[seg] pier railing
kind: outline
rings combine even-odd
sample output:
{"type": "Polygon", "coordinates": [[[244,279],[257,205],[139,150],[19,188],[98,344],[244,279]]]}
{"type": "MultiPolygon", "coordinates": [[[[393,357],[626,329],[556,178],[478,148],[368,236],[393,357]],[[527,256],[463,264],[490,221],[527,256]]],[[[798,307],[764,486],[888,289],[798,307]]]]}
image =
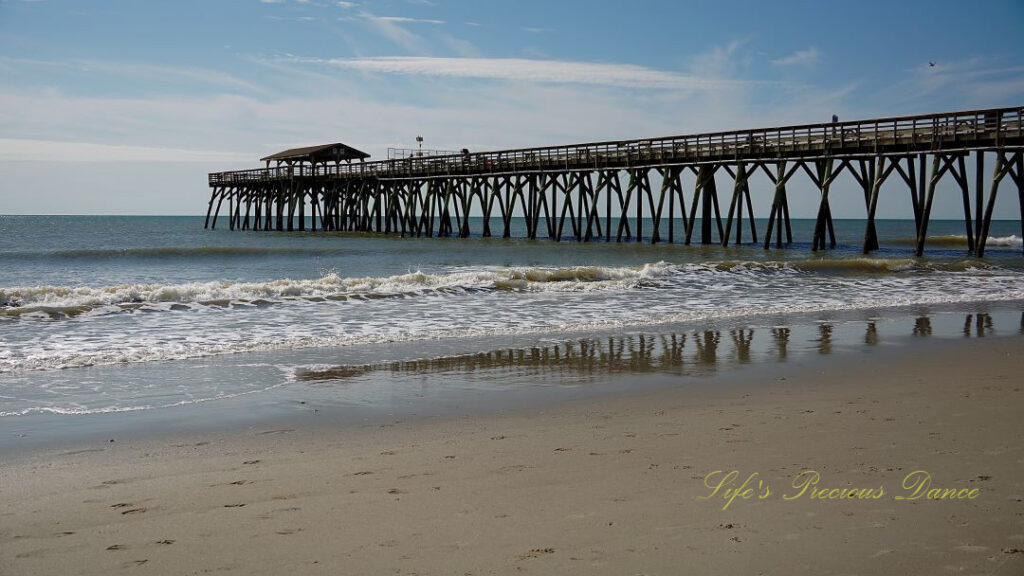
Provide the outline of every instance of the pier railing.
{"type": "Polygon", "coordinates": [[[496,174],[557,168],[569,170],[620,168],[654,165],[690,164],[725,160],[799,158],[864,154],[881,154],[986,147],[997,148],[1007,143],[1019,143],[1024,137],[1024,107],[935,114],[709,133],[690,135],[482,152],[410,157],[360,163],[289,166],[214,173],[209,174],[210,187],[305,177],[336,179],[365,178],[409,178],[453,175],[496,174]]]}

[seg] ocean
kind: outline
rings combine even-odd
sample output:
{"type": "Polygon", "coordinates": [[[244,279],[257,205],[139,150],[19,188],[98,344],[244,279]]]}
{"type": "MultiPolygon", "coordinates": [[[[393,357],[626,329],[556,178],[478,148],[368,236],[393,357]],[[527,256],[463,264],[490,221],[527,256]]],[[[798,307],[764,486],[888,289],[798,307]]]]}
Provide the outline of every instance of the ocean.
{"type": "Polygon", "coordinates": [[[656,244],[526,240],[522,221],[511,238],[417,238],[347,233],[204,230],[202,217],[0,216],[0,445],[50,430],[75,430],[103,415],[130,413],[135,422],[247,418],[294,400],[304,406],[366,408],[388,413],[400,405],[430,412],[446,402],[465,406],[468,400],[524,387],[596,388],[615,372],[699,373],[701,367],[779,359],[779,330],[785,330],[788,354],[822,354],[822,342],[841,348],[928,334],[950,337],[1019,332],[1024,304],[1024,266],[1019,221],[993,221],[985,259],[969,257],[962,221],[931,221],[925,258],[913,257],[913,221],[878,221],[881,250],[862,256],[863,220],[836,220],[839,247],[818,253],[810,251],[812,220],[794,220],[794,244],[785,249],[656,244]]]}

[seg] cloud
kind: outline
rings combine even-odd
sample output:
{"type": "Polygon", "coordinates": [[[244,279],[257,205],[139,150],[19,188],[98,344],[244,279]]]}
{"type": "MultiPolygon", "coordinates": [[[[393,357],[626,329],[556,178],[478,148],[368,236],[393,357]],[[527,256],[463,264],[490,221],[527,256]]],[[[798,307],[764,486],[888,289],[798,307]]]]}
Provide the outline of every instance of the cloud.
{"type": "Polygon", "coordinates": [[[494,80],[518,82],[596,85],[621,88],[684,90],[693,89],[710,89],[726,85],[749,84],[745,82],[709,79],[635,65],[512,58],[449,58],[427,57],[373,57],[350,59],[294,59],[297,63],[320,64],[372,73],[415,76],[494,80]]]}
{"type": "Polygon", "coordinates": [[[409,52],[420,54],[426,53],[426,49],[420,37],[400,25],[416,19],[392,16],[381,17],[365,11],[361,11],[356,16],[345,16],[338,19],[344,21],[362,21],[373,31],[409,52]]]}
{"type": "Polygon", "coordinates": [[[36,161],[45,160],[63,162],[209,162],[214,163],[251,161],[254,155],[241,153],[123,145],[112,145],[92,143],[26,139],[0,138],[0,161],[36,161]]]}
{"type": "Polygon", "coordinates": [[[306,16],[302,16],[288,17],[271,15],[266,17],[269,19],[281,21],[291,21],[304,22],[313,21],[316,19],[314,17],[306,16]]]}
{"type": "Polygon", "coordinates": [[[445,24],[446,21],[434,19],[422,19],[409,17],[393,16],[368,16],[368,18],[380,20],[381,21],[399,23],[416,23],[435,24],[440,25],[445,24]]]}
{"type": "Polygon", "coordinates": [[[816,47],[812,46],[804,50],[800,50],[782,58],[776,59],[771,61],[771,65],[780,67],[797,66],[808,67],[814,65],[819,59],[820,53],[816,47]]]}
{"type": "Polygon", "coordinates": [[[159,64],[77,59],[58,61],[0,57],[0,66],[16,69],[62,69],[70,72],[85,73],[100,73],[128,77],[141,80],[164,82],[191,82],[215,87],[239,89],[255,92],[264,92],[262,88],[231,74],[215,70],[189,66],[171,66],[159,64]]]}

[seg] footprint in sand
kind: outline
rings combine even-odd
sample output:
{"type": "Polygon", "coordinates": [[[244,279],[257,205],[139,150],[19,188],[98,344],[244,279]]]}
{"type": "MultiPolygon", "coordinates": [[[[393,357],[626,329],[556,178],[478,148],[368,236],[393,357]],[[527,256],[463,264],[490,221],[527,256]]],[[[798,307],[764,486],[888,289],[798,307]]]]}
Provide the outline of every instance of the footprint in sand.
{"type": "Polygon", "coordinates": [[[878,558],[885,555],[892,553],[894,550],[890,549],[882,549],[873,554],[870,558],[875,559],[873,558],[878,558]]]}
{"type": "Polygon", "coordinates": [[[538,558],[542,556],[555,553],[555,549],[549,547],[547,548],[538,548],[532,549],[528,552],[526,554],[520,555],[520,559],[524,560],[532,558],[538,558]]]}
{"type": "Polygon", "coordinates": [[[954,550],[965,552],[972,552],[976,553],[981,552],[986,552],[990,550],[990,548],[984,546],[974,545],[962,545],[954,547],[954,550]]]}

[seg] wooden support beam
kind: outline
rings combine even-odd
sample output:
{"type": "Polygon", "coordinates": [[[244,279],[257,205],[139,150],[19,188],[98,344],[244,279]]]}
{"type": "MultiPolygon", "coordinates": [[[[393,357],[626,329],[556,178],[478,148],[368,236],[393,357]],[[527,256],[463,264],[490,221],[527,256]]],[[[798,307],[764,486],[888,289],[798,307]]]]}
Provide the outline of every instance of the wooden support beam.
{"type": "Polygon", "coordinates": [[[830,157],[816,162],[816,182],[819,188],[820,200],[812,242],[812,250],[825,249],[825,236],[828,228],[831,224],[829,198],[830,187],[835,178],[833,171],[834,159],[830,157]]]}
{"type": "Polygon", "coordinates": [[[898,160],[892,160],[886,167],[886,157],[879,155],[876,159],[876,166],[871,172],[874,176],[869,200],[867,210],[867,220],[864,243],[862,252],[866,254],[879,248],[875,223],[875,218],[880,190],[884,182],[898,164],[898,160]]]}
{"type": "MultiPolygon", "coordinates": [[[[996,153],[996,160],[993,172],[990,191],[983,221],[983,227],[979,234],[976,252],[978,257],[984,256],[999,186],[1004,177],[1009,174],[1015,161],[1020,162],[1024,156],[1019,152],[1008,155],[1002,151],[996,153]]],[[[1024,170],[1018,170],[1018,174],[1014,178],[1017,184],[1023,214],[1024,212],[1024,194],[1022,194],[1022,183],[1019,177],[1024,170]]]]}
{"type": "MultiPolygon", "coordinates": [[[[630,190],[636,192],[636,226],[637,230],[636,237],[636,242],[642,242],[643,234],[643,203],[644,205],[642,178],[646,176],[646,171],[639,169],[634,169],[629,171],[630,175],[630,190]]],[[[629,193],[627,193],[627,205],[628,203],[629,193]]]]}
{"type": "Polygon", "coordinates": [[[927,236],[927,231],[929,223],[931,209],[934,197],[935,189],[940,179],[950,167],[954,156],[949,156],[940,154],[936,154],[933,158],[932,170],[926,197],[924,201],[921,222],[917,236],[917,244],[915,253],[918,257],[922,256],[927,236]]]}
{"type": "MultiPolygon", "coordinates": [[[[782,238],[783,228],[786,224],[785,214],[788,210],[788,204],[786,198],[786,181],[800,168],[799,164],[795,165],[787,172],[785,159],[776,163],[776,174],[772,174],[763,163],[762,168],[775,185],[775,193],[769,218],[764,244],[765,249],[770,248],[771,239],[773,228],[776,233],[776,247],[780,249],[783,245],[782,238]]],[[[791,240],[791,230],[786,238],[791,240]]]]}
{"type": "Polygon", "coordinates": [[[213,215],[213,219],[211,225],[211,229],[215,229],[221,205],[223,201],[226,192],[226,188],[222,187],[220,191],[216,208],[213,215]]]}
{"type": "Polygon", "coordinates": [[[984,216],[983,217],[984,205],[984,165],[985,151],[980,149],[976,151],[975,160],[975,230],[978,234],[978,238],[976,242],[975,253],[977,253],[977,245],[980,244],[980,238],[984,216]]]}
{"type": "Polygon", "coordinates": [[[742,160],[738,164],[735,174],[731,174],[734,179],[734,183],[733,192],[727,216],[727,222],[724,236],[722,238],[722,245],[726,247],[728,246],[731,235],[734,217],[737,215],[737,207],[740,207],[737,237],[736,243],[740,245],[742,236],[741,232],[742,222],[742,203],[743,191],[747,178],[746,165],[742,160]]]}
{"type": "Polygon", "coordinates": [[[209,228],[211,214],[213,207],[214,202],[220,192],[220,188],[215,187],[211,194],[210,199],[208,204],[208,208],[204,225],[204,230],[209,228]]]}
{"type": "Polygon", "coordinates": [[[626,233],[627,240],[632,239],[632,235],[630,231],[629,222],[629,206],[635,187],[636,189],[637,183],[632,170],[628,170],[629,180],[624,200],[620,190],[618,195],[620,211],[616,242],[621,242],[624,230],[626,233]]]}
{"type": "Polygon", "coordinates": [[[976,248],[974,235],[973,222],[971,211],[971,202],[966,171],[966,155],[958,155],[957,162],[957,170],[951,170],[955,179],[960,186],[964,213],[964,220],[969,252],[974,253],[976,248]]]}

